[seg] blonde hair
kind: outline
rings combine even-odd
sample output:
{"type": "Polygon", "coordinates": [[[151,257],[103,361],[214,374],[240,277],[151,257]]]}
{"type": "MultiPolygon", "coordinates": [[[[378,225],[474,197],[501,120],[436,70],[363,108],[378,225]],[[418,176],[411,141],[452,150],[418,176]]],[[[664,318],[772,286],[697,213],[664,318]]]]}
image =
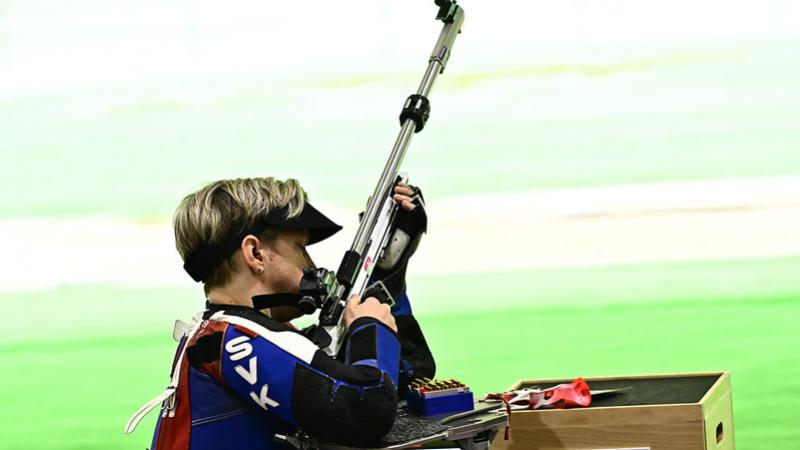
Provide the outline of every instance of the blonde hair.
{"type": "MultiPolygon", "coordinates": [[[[282,181],[270,177],[221,180],[216,181],[185,197],[180,203],[174,214],[173,223],[176,247],[179,254],[184,261],[200,246],[217,244],[232,231],[232,227],[247,228],[253,226],[258,218],[266,215],[274,208],[284,208],[288,210],[287,218],[294,217],[301,213],[307,200],[307,195],[297,180],[289,179],[282,181]]],[[[224,260],[204,281],[206,294],[211,287],[223,285],[231,279],[234,269],[234,260],[233,255],[224,260]]],[[[259,238],[268,241],[272,240],[277,234],[277,229],[272,228],[260,233],[259,238]]]]}

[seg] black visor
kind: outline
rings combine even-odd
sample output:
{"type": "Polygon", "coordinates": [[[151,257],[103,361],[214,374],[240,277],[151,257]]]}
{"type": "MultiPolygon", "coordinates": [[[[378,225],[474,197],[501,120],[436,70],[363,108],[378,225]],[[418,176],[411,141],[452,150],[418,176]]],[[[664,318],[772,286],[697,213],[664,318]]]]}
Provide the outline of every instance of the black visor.
{"type": "Polygon", "coordinates": [[[288,207],[272,209],[267,215],[258,218],[252,226],[247,226],[234,224],[227,235],[214,244],[203,244],[188,255],[184,263],[184,268],[194,280],[198,282],[205,281],[216,268],[220,264],[240,247],[242,239],[246,236],[252,234],[256,235],[268,228],[276,228],[308,231],[309,235],[308,246],[328,238],[343,228],[332,221],[312,206],[307,201],[301,213],[288,219],[288,207]]]}

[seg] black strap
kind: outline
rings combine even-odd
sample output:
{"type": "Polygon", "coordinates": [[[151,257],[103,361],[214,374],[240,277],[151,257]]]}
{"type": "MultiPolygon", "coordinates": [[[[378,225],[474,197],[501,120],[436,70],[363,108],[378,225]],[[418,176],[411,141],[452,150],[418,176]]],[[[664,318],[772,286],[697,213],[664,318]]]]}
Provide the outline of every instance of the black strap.
{"type": "Polygon", "coordinates": [[[297,306],[299,301],[302,297],[302,294],[290,293],[277,293],[275,294],[269,294],[257,295],[252,297],[253,308],[258,310],[276,307],[287,306],[297,306]]]}

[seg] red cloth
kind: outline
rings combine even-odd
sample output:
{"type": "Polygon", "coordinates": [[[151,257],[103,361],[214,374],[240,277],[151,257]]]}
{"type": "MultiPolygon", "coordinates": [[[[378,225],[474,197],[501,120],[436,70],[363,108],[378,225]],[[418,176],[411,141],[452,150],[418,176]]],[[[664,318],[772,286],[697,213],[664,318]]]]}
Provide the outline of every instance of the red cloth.
{"type": "Polygon", "coordinates": [[[488,394],[485,399],[503,400],[509,417],[509,424],[505,430],[505,440],[509,440],[511,413],[513,409],[523,408],[532,410],[549,408],[560,409],[574,407],[585,407],[591,405],[591,391],[586,381],[582,378],[578,378],[570,383],[557,385],[547,389],[531,392],[527,389],[505,392],[501,394],[488,394]]]}
{"type": "Polygon", "coordinates": [[[529,393],[529,409],[556,408],[585,407],[591,405],[591,393],[588,385],[583,378],[579,378],[568,384],[561,384],[544,390],[538,393],[529,393]]]}

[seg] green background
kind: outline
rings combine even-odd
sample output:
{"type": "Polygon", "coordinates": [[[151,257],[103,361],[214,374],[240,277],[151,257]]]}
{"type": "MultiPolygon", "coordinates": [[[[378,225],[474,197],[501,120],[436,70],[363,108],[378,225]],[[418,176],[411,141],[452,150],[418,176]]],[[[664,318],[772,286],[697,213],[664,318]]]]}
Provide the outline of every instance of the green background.
{"type": "MultiPolygon", "coordinates": [[[[299,178],[314,200],[356,209],[371,189],[397,131],[396,112],[419,79],[437,28],[432,23],[407,47],[386,37],[362,56],[350,49],[346,63],[331,58],[228,71],[160,74],[158,62],[136,53],[128,57],[149,67],[147,74],[113,81],[70,66],[70,48],[102,67],[104,57],[113,58],[114,42],[158,44],[136,20],[154,21],[135,14],[111,27],[92,22],[90,14],[110,10],[100,2],[42,2],[38,7],[0,0],[0,96],[0,220],[114,218],[143,223],[166,221],[181,197],[209,180],[228,177],[269,175],[299,178]],[[25,72],[30,55],[47,70],[25,72]],[[73,82],[58,83],[62,71],[73,76],[73,82]],[[64,41],[65,60],[54,58],[64,41]]],[[[556,188],[800,175],[800,36],[780,22],[755,31],[730,19],[730,32],[682,34],[680,27],[667,39],[604,40],[602,32],[573,31],[581,39],[549,45],[512,36],[507,47],[482,42],[487,26],[476,13],[474,34],[466,27],[448,69],[434,89],[432,117],[426,130],[415,138],[404,167],[432,200],[482,193],[520,193],[556,188]]],[[[726,370],[732,372],[735,431],[738,448],[796,448],[799,440],[800,256],[507,271],[461,275],[455,262],[450,275],[418,274],[409,279],[411,300],[437,359],[440,377],[462,379],[478,393],[501,391],[517,379],[726,370]]],[[[169,332],[175,318],[187,319],[202,306],[202,291],[188,284],[142,288],[100,284],[77,284],[0,294],[6,329],[0,345],[0,449],[140,449],[149,444],[154,416],[147,419],[131,437],[121,433],[128,416],[165,386],[174,345],[169,332]]],[[[183,42],[201,44],[215,37],[202,20],[192,25],[179,21],[183,42]]],[[[180,18],[196,4],[174,2],[155,36],[171,37],[171,19],[180,18]]],[[[30,270],[46,272],[47,264],[73,264],[75,255],[57,255],[30,270]]],[[[709,29],[727,21],[712,9],[702,13],[709,29]]],[[[373,19],[342,13],[355,26],[373,19]]],[[[431,7],[419,6],[421,22],[430,21],[431,7]]],[[[31,243],[31,251],[47,252],[46,243],[31,243]]],[[[6,255],[4,267],[14,266],[14,255],[6,255]]],[[[764,5],[791,9],[785,1],[764,5]]],[[[491,29],[501,34],[502,20],[491,29]]]]}

